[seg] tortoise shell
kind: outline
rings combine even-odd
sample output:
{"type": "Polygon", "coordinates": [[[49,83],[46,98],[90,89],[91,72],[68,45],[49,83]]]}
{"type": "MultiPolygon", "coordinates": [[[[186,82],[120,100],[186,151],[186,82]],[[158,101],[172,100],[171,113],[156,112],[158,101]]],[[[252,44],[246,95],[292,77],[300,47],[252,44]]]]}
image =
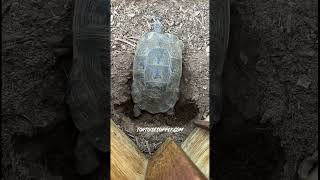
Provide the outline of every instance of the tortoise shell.
{"type": "MultiPolygon", "coordinates": [[[[135,104],[135,110],[144,110],[153,114],[156,113],[163,113],[174,107],[179,97],[179,88],[182,71],[182,59],[183,43],[174,35],[167,33],[163,33],[159,27],[159,24],[156,24],[153,31],[145,33],[139,41],[137,47],[133,64],[133,76],[132,93],[133,101],[135,104]]],[[[135,116],[140,115],[136,113],[135,116]]]]}

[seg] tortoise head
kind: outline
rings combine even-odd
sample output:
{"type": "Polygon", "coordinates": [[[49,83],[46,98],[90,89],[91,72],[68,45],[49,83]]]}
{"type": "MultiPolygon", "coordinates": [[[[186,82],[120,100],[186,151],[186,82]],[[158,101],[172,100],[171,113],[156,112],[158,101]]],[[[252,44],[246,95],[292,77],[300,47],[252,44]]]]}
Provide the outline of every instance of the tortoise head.
{"type": "Polygon", "coordinates": [[[157,19],[156,18],[152,26],[152,31],[160,33],[164,32],[163,31],[163,26],[159,20],[157,19]]]}

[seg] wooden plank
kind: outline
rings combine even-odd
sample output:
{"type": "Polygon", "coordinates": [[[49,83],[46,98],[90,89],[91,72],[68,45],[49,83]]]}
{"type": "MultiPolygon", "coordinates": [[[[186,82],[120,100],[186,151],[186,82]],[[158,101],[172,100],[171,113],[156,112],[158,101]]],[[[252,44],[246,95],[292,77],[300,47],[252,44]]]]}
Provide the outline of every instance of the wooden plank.
{"type": "Polygon", "coordinates": [[[188,157],[182,149],[170,138],[168,138],[155,153],[149,161],[148,163],[146,176],[145,179],[148,180],[175,180],[179,179],[190,180],[202,180],[207,179],[201,172],[188,157]]]}
{"type": "Polygon", "coordinates": [[[144,179],[144,177],[147,165],[147,160],[144,155],[141,151],[139,151],[137,146],[128,138],[123,131],[119,129],[113,121],[111,121],[111,180],[117,180],[136,179],[134,180],[144,179]]]}
{"type": "Polygon", "coordinates": [[[210,155],[209,136],[209,131],[201,128],[197,128],[192,131],[192,132],[182,144],[181,146],[184,151],[188,156],[195,164],[208,179],[209,177],[209,172],[210,168],[209,165],[210,159],[209,153],[210,155]]]}

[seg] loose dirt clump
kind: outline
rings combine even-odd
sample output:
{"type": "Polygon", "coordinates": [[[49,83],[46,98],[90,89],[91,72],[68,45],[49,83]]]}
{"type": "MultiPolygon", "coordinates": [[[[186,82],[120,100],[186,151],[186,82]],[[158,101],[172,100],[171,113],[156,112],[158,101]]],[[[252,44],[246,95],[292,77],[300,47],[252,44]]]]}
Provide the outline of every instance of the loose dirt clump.
{"type": "Polygon", "coordinates": [[[149,1],[121,1],[113,0],[111,6],[112,14],[111,19],[112,43],[112,94],[113,120],[125,130],[146,154],[151,154],[167,137],[172,135],[178,142],[182,142],[194,127],[191,120],[195,118],[202,118],[207,115],[209,107],[209,77],[208,45],[209,37],[209,12],[208,8],[209,4],[207,1],[157,1],[153,0],[149,1]],[[183,55],[183,71],[180,88],[181,91],[179,100],[175,107],[176,112],[175,116],[169,116],[162,114],[151,115],[145,112],[140,118],[132,118],[132,108],[133,108],[131,96],[132,70],[132,64],[137,41],[146,32],[150,31],[151,24],[156,17],[161,18],[164,26],[164,31],[177,35],[183,41],[185,48],[183,55]],[[173,133],[156,133],[136,132],[136,127],[162,127],[165,126],[177,126],[185,128],[183,132],[173,133]],[[131,125],[134,128],[126,128],[131,125]],[[127,119],[127,123],[122,119],[127,119]]]}

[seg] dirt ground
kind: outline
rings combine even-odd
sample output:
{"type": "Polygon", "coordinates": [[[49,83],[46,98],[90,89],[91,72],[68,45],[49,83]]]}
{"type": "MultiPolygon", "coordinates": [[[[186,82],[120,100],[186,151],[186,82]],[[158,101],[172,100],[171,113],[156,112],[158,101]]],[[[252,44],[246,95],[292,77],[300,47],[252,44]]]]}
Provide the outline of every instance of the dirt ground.
{"type": "MultiPolygon", "coordinates": [[[[223,121],[214,129],[216,145],[216,171],[219,179],[254,179],[271,180],[275,179],[298,180],[297,170],[301,161],[318,149],[318,1],[278,0],[266,1],[244,0],[235,0],[232,6],[230,41],[228,57],[225,63],[223,78],[224,104],[223,121]]],[[[151,154],[163,139],[172,134],[166,133],[146,136],[135,132],[135,127],[158,126],[162,125],[185,127],[184,133],[173,135],[180,143],[194,127],[190,120],[206,115],[208,108],[208,63],[207,58],[208,36],[208,3],[204,1],[183,1],[173,0],[167,2],[168,6],[162,1],[112,1],[112,76],[113,119],[139,146],[147,154],[151,154]],[[131,65],[134,54],[134,47],[139,37],[150,28],[153,15],[163,16],[165,31],[178,35],[187,46],[184,54],[183,71],[180,100],[176,107],[176,116],[157,115],[153,116],[147,113],[136,119],[132,117],[132,105],[130,93],[131,75],[131,65]]],[[[103,171],[99,170],[89,177],[79,177],[75,172],[73,152],[77,131],[73,124],[64,101],[66,86],[66,72],[60,62],[71,61],[72,54],[65,53],[69,47],[52,48],[51,44],[58,39],[62,39],[71,31],[72,11],[72,0],[55,0],[51,1],[37,0],[28,1],[16,0],[2,0],[2,122],[1,140],[2,144],[2,170],[4,179],[98,179],[94,177],[103,171]]],[[[67,46],[71,41],[67,39],[63,46],[67,46]]]]}
{"type": "Polygon", "coordinates": [[[318,149],[318,20],[318,1],[260,1],[246,0],[244,1],[235,1],[232,8],[230,42],[228,58],[225,63],[223,79],[224,105],[224,119],[220,126],[216,127],[218,172],[220,179],[298,179],[296,172],[300,163],[305,157],[310,155],[318,149]],[[242,169],[243,165],[247,170],[242,169]]]}
{"type": "Polygon", "coordinates": [[[53,171],[60,171],[71,164],[66,160],[72,153],[69,148],[72,144],[74,129],[68,127],[71,122],[67,115],[67,110],[64,102],[65,92],[65,73],[58,65],[57,59],[51,47],[52,40],[62,39],[66,34],[71,32],[72,12],[72,2],[65,0],[54,0],[49,2],[40,0],[27,1],[15,0],[2,0],[2,95],[2,129],[1,133],[2,137],[2,170],[4,179],[35,179],[46,178],[59,179],[59,174],[53,171]],[[61,165],[54,170],[48,168],[54,161],[59,162],[65,162],[65,165],[61,165]],[[61,140],[64,135],[65,139],[61,140]]]}
{"type": "Polygon", "coordinates": [[[209,107],[209,70],[208,61],[209,27],[209,5],[208,1],[146,1],[121,1],[113,0],[111,6],[112,15],[111,20],[112,46],[112,67],[111,72],[112,76],[112,104],[113,108],[112,117],[115,122],[136,142],[141,150],[147,155],[151,154],[164,142],[167,137],[172,136],[179,143],[183,142],[194,127],[192,120],[195,118],[201,118],[206,117],[209,107]],[[183,69],[180,89],[181,91],[179,101],[175,108],[176,114],[172,116],[161,114],[154,115],[144,112],[142,116],[138,118],[133,118],[132,113],[133,104],[131,95],[132,73],[132,64],[137,42],[142,35],[150,30],[151,24],[156,17],[161,18],[165,32],[174,34],[183,41],[185,48],[183,55],[183,69]],[[172,132],[155,133],[137,132],[137,127],[165,127],[163,126],[184,127],[184,131],[176,133],[172,132]]]}

